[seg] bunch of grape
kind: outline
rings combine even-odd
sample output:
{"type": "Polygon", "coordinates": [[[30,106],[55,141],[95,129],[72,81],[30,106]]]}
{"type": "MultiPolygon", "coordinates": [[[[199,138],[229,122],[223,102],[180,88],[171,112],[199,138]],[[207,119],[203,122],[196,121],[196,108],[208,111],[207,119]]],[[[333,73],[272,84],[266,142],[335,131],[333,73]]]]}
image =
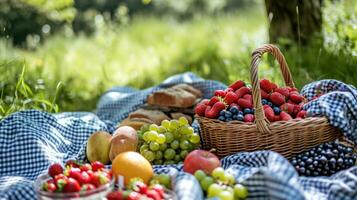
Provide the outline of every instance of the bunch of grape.
{"type": "Polygon", "coordinates": [[[298,173],[303,176],[329,176],[341,170],[349,168],[355,165],[357,157],[357,155],[353,152],[353,148],[345,146],[337,141],[333,141],[328,143],[322,144],[308,151],[302,153],[294,157],[290,160],[291,164],[295,167],[298,173]]]}
{"type": "Polygon", "coordinates": [[[203,170],[197,170],[194,174],[195,178],[199,181],[202,188],[206,193],[208,198],[212,198],[216,197],[222,200],[233,200],[246,199],[248,195],[248,191],[246,187],[241,184],[236,183],[234,176],[228,173],[221,167],[217,167],[212,171],[211,176],[207,175],[203,170]]]}
{"type": "Polygon", "coordinates": [[[181,163],[189,152],[193,150],[198,148],[200,143],[200,136],[196,133],[194,133],[194,129],[189,125],[187,119],[183,117],[180,117],[179,120],[163,120],[160,126],[155,124],[151,124],[146,130],[139,131],[139,137],[141,141],[139,145],[139,151],[147,160],[153,164],[159,165],[164,164],[174,164],[181,163]]]}

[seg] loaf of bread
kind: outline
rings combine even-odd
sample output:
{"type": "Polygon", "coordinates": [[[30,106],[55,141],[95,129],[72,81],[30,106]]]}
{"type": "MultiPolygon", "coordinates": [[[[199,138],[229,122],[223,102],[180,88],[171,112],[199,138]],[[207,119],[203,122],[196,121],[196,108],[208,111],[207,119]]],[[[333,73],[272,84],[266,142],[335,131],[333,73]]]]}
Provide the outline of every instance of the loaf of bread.
{"type": "Polygon", "coordinates": [[[174,86],[173,87],[173,88],[177,88],[182,89],[196,96],[196,98],[201,98],[202,96],[202,92],[199,90],[190,85],[186,84],[179,84],[174,86]]]}
{"type": "Polygon", "coordinates": [[[132,120],[133,119],[137,119],[135,120],[142,119],[147,119],[151,121],[151,122],[159,125],[161,122],[162,121],[166,119],[168,120],[170,119],[166,114],[161,111],[157,110],[151,110],[139,109],[134,112],[130,113],[128,118],[132,120]]]}
{"type": "Polygon", "coordinates": [[[174,107],[183,108],[191,107],[195,105],[197,97],[193,94],[185,90],[180,88],[176,88],[172,87],[173,88],[169,88],[157,91],[150,95],[149,94],[148,100],[148,104],[155,105],[170,107],[174,107]]]}

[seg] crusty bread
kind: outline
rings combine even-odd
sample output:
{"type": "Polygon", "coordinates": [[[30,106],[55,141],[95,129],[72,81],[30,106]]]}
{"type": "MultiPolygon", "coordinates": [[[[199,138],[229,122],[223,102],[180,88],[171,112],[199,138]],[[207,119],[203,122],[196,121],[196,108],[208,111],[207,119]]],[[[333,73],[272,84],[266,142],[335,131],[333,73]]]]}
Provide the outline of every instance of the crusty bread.
{"type": "Polygon", "coordinates": [[[169,88],[161,90],[155,92],[148,97],[148,103],[152,105],[166,106],[171,107],[175,107],[184,108],[191,107],[195,104],[196,100],[196,96],[191,93],[186,91],[186,90],[179,88],[169,88]]]}
{"type": "Polygon", "coordinates": [[[144,121],[134,120],[134,121],[127,118],[125,119],[121,122],[119,126],[121,127],[124,126],[129,126],[135,129],[135,130],[139,130],[142,126],[147,124],[151,124],[152,123],[148,123],[144,121]]]}
{"type": "Polygon", "coordinates": [[[196,96],[196,98],[201,98],[202,96],[202,92],[194,87],[190,85],[186,84],[179,84],[172,87],[175,88],[179,88],[184,90],[196,96]]]}
{"type": "Polygon", "coordinates": [[[129,114],[129,116],[128,118],[132,120],[133,119],[138,119],[136,118],[142,119],[142,118],[151,120],[152,122],[159,125],[161,122],[162,121],[166,119],[168,120],[170,119],[166,114],[161,111],[157,110],[151,110],[139,109],[134,112],[129,114]]]}

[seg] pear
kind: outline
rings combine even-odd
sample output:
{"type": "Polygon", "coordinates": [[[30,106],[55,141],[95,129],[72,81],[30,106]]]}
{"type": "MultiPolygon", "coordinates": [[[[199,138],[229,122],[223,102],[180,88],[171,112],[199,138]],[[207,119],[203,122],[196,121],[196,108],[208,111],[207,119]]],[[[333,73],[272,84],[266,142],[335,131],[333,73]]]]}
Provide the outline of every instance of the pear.
{"type": "Polygon", "coordinates": [[[108,133],[103,131],[99,131],[94,133],[89,137],[89,138],[87,142],[86,154],[89,161],[91,162],[95,161],[99,161],[104,164],[108,164],[110,160],[109,157],[110,143],[112,136],[108,133]]]}
{"type": "Polygon", "coordinates": [[[138,143],[138,137],[137,133],[135,129],[129,126],[122,126],[117,129],[114,133],[110,143],[110,149],[109,156],[111,161],[113,161],[115,157],[119,154],[123,152],[130,151],[136,151],[138,143]]]}

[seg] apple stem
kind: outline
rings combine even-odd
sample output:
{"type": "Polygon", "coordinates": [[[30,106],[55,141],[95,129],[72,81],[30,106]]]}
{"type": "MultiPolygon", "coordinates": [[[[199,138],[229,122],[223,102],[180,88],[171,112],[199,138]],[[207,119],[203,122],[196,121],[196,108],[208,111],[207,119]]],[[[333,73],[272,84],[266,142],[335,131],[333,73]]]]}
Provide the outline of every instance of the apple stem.
{"type": "Polygon", "coordinates": [[[213,148],[208,151],[212,153],[216,152],[216,150],[217,149],[213,148]]]}

